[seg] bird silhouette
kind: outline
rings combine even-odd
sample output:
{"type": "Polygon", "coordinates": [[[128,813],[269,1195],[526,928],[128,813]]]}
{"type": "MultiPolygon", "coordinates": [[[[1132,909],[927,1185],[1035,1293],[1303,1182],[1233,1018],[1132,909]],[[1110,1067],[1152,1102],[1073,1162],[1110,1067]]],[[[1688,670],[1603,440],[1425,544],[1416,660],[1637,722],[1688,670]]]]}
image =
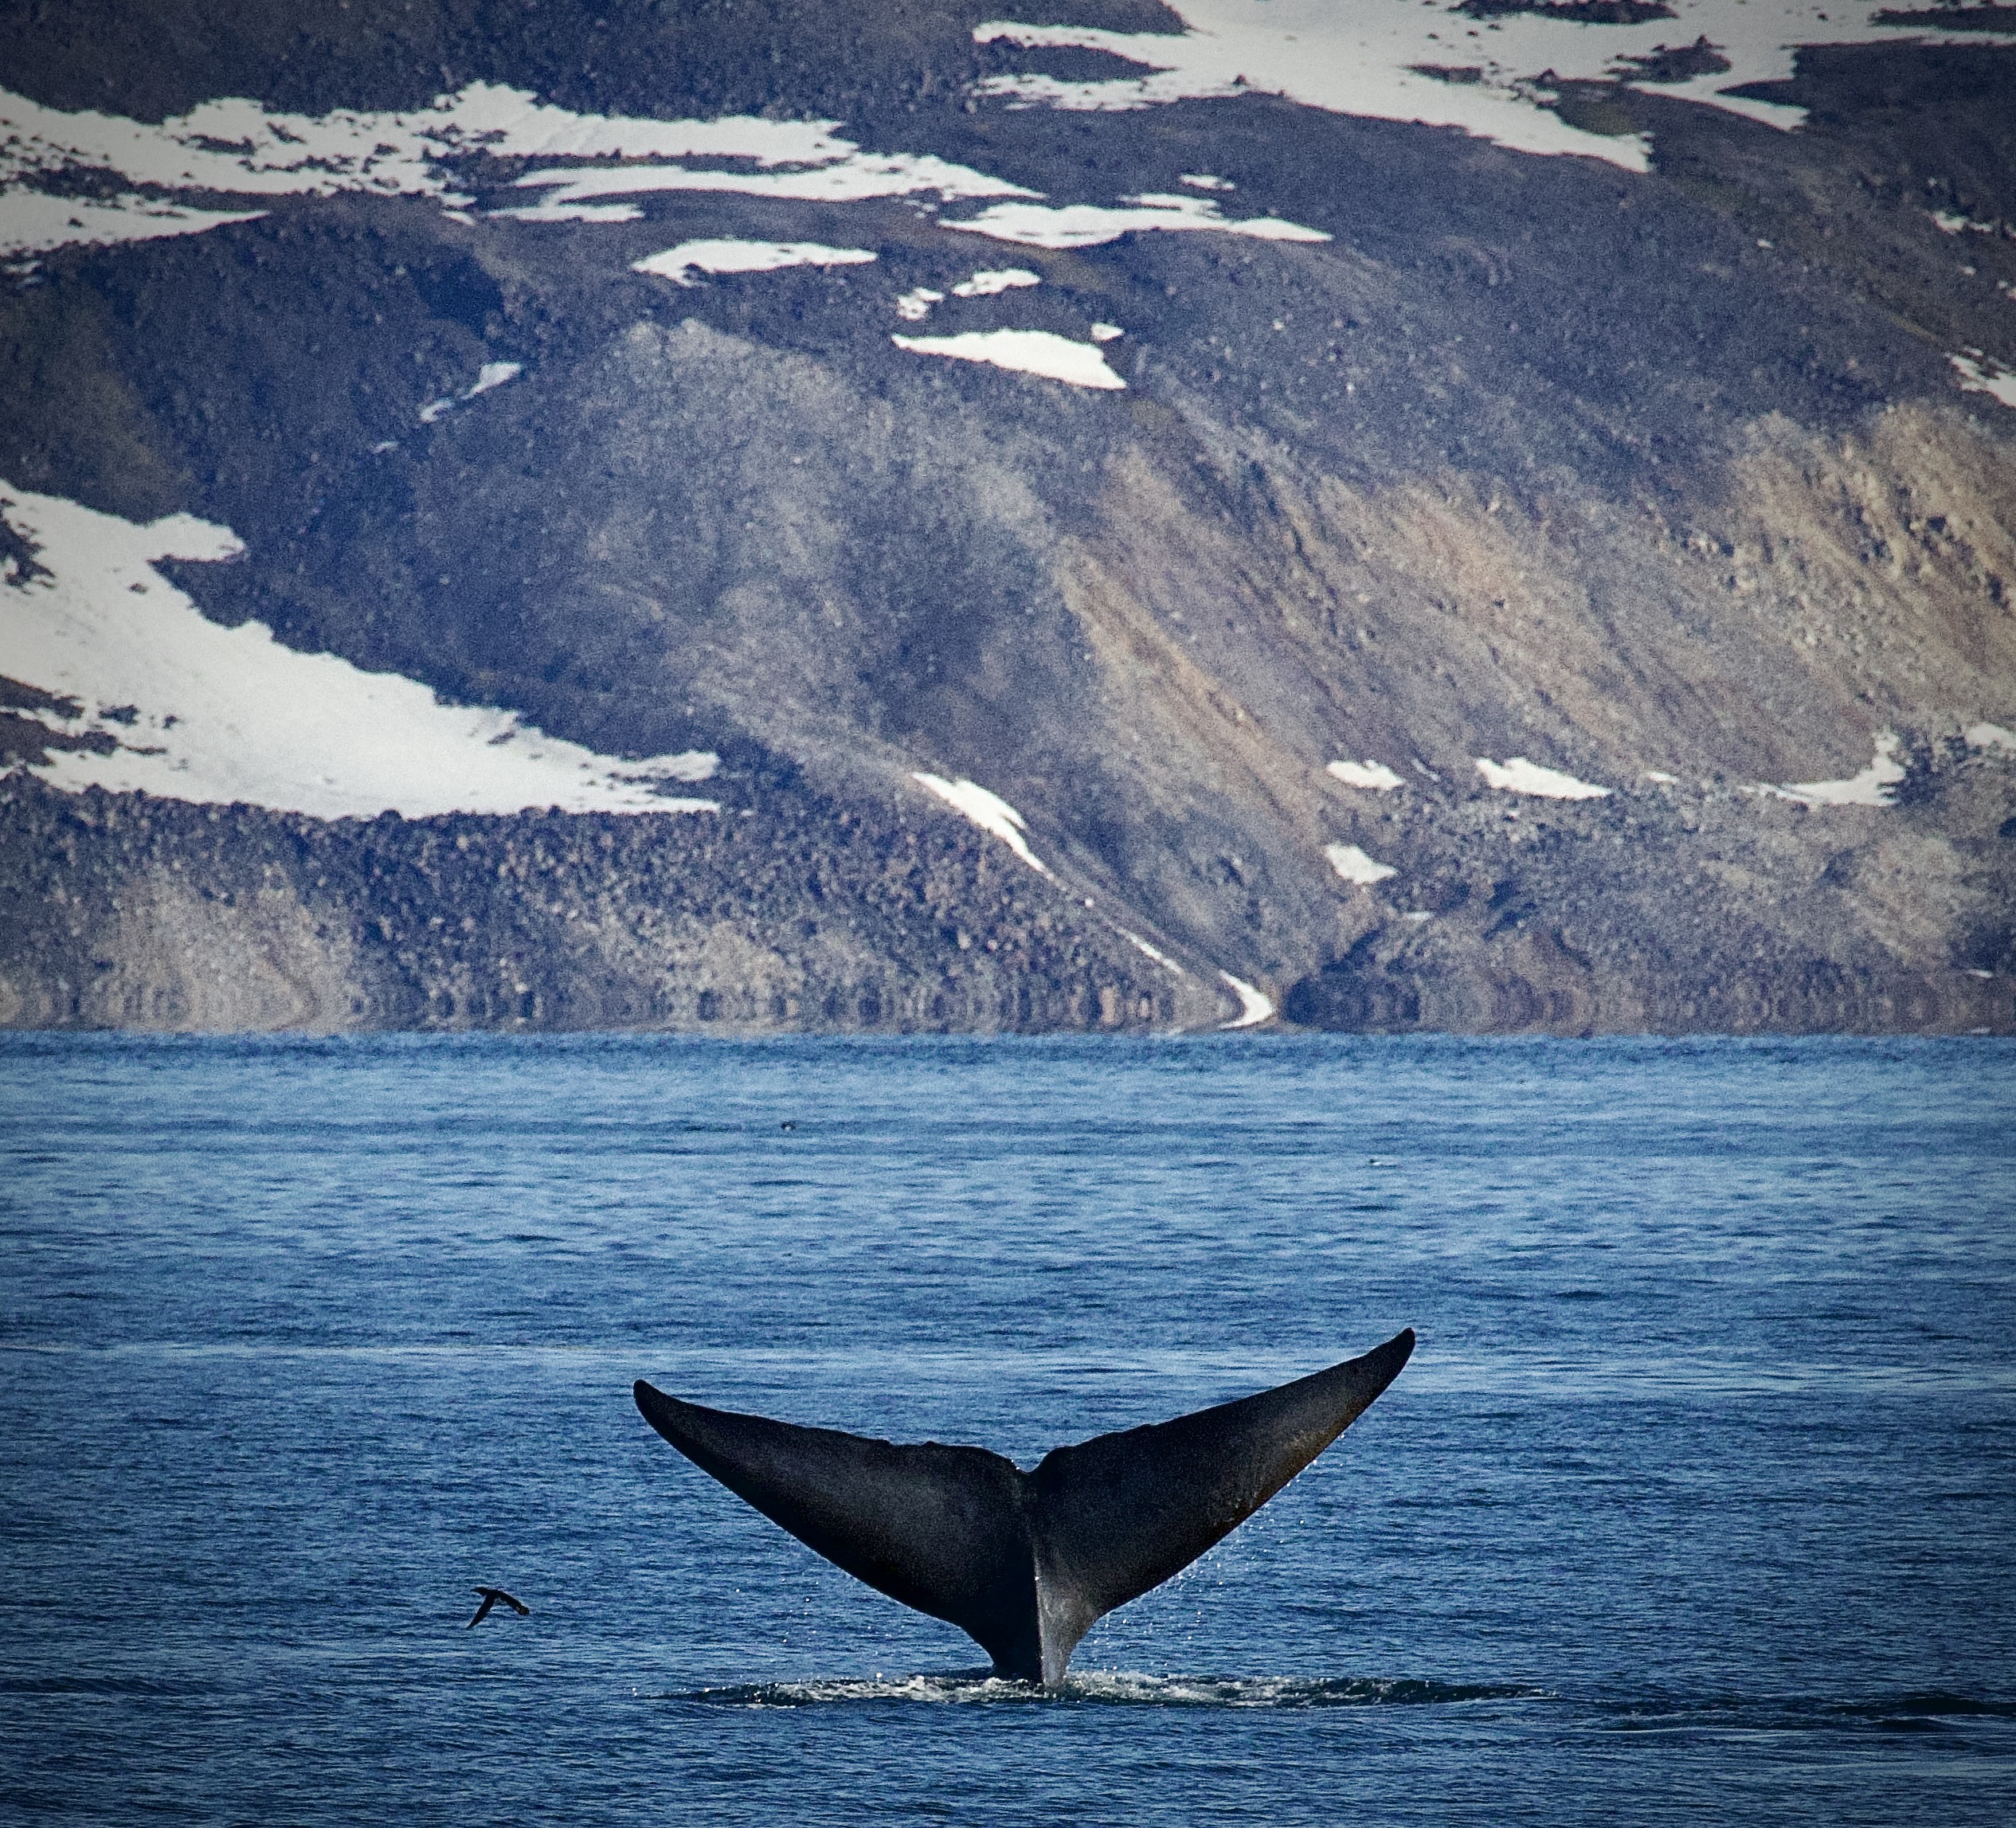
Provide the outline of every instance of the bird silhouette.
{"type": "Polygon", "coordinates": [[[501,1601],[521,1615],[529,1615],[531,1608],[504,1590],[493,1587],[477,1586],[473,1590],[481,1596],[481,1603],[466,1628],[473,1628],[487,1617],[495,1605],[501,1601]]]}

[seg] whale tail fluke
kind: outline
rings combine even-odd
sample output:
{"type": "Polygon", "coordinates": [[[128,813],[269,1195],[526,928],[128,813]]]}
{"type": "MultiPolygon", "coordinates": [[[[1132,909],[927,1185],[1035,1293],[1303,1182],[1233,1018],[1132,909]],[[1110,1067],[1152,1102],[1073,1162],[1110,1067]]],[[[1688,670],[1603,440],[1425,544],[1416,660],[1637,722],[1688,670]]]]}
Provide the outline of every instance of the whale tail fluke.
{"type": "Polygon", "coordinates": [[[1236,1528],[1333,1442],[1399,1373],[1415,1343],[1411,1329],[1363,1356],[1266,1392],[1163,1423],[1114,1433],[1051,1453],[1031,1474],[985,1449],[930,1443],[907,1446],[687,1403],[639,1380],[633,1393],[644,1419],[682,1454],[820,1555],[891,1598],[957,1626],[985,1648],[1000,1673],[1057,1684],[1077,1644],[1096,1619],[1168,1579],[1236,1528]]]}

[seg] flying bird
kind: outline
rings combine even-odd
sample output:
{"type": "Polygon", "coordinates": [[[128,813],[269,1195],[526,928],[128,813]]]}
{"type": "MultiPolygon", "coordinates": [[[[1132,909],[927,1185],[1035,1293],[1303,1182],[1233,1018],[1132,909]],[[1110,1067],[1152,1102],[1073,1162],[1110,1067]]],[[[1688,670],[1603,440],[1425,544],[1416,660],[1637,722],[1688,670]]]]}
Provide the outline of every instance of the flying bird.
{"type": "Polygon", "coordinates": [[[466,1628],[472,1628],[483,1621],[498,1603],[502,1602],[521,1615],[529,1615],[531,1608],[507,1591],[499,1587],[479,1586],[472,1589],[481,1596],[481,1603],[466,1628]]]}

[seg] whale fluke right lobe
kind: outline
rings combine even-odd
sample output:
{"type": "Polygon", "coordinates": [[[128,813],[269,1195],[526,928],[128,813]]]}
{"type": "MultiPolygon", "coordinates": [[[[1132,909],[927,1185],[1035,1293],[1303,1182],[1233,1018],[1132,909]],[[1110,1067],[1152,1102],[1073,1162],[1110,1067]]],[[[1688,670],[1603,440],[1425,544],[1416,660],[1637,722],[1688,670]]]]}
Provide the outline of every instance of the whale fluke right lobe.
{"type": "Polygon", "coordinates": [[[1411,1329],[1368,1354],[1283,1386],[1163,1423],[1105,1435],[1051,1453],[1030,1477],[1036,1489],[1038,1574],[1043,1602],[1045,1680],[1060,1680],[1072,1649],[1098,1618],[1149,1591],[1188,1565],[1251,1515],[1325,1450],[1392,1382],[1409,1359],[1415,1341],[1411,1329]]]}
{"type": "Polygon", "coordinates": [[[1415,1343],[1411,1329],[1366,1355],[1276,1388],[1168,1421],[1111,1434],[1053,1451],[1030,1474],[988,1450],[930,1442],[907,1446],[687,1403],[640,1380],[634,1394],[645,1419],[687,1458],[820,1554],[891,1597],[957,1626],[981,1643],[1002,1673],[1055,1685],[1077,1644],[1096,1619],[1171,1577],[1243,1522],[1325,1449],[1398,1376],[1415,1343]]]}

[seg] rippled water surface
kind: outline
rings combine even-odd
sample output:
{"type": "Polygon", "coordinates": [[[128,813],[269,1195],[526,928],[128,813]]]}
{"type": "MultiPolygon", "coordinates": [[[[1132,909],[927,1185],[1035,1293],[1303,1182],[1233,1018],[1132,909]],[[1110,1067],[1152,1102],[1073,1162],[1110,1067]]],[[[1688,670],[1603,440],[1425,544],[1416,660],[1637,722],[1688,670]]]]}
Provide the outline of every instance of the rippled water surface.
{"type": "Polygon", "coordinates": [[[0,1043],[0,1807],[21,1819],[803,1822],[2006,1822],[2016,1815],[2016,1054],[2006,1043],[963,1042],[717,1043],[658,1039],[172,1042],[15,1037],[0,1043]],[[644,1427],[628,1394],[638,1375],[697,1399],[896,1438],[977,1440],[1031,1463],[1051,1446],[1245,1393],[1362,1351],[1411,1323],[1423,1345],[1393,1389],[1308,1474],[1189,1572],[1096,1627],[1060,1697],[991,1679],[967,1639],[848,1580],[697,1473],[644,1427]],[[504,1584],[534,1608],[465,1629],[477,1582],[504,1584]]]}

